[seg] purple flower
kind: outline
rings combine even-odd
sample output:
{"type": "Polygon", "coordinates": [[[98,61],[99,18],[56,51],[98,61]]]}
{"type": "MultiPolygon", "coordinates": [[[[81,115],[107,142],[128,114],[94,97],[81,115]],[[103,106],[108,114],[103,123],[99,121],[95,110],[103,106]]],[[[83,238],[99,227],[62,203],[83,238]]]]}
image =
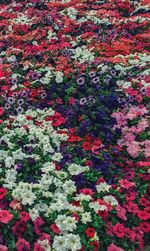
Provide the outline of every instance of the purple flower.
{"type": "Polygon", "coordinates": [[[20,107],[24,102],[24,100],[22,99],[18,99],[17,103],[20,107]]]}
{"type": "Polygon", "coordinates": [[[7,100],[7,101],[9,104],[13,104],[15,101],[16,100],[12,97],[9,97],[7,100]]]}
{"type": "Polygon", "coordinates": [[[17,107],[16,110],[17,113],[22,113],[23,112],[23,108],[21,107],[17,107]]]}
{"type": "Polygon", "coordinates": [[[10,109],[11,105],[10,107],[10,104],[7,103],[5,104],[5,108],[6,110],[10,109]]]}
{"type": "Polygon", "coordinates": [[[99,77],[96,77],[92,79],[92,83],[95,84],[99,83],[99,77]]]}
{"type": "Polygon", "coordinates": [[[81,77],[77,79],[77,84],[79,85],[83,85],[85,82],[85,78],[83,77],[81,77]]]}
{"type": "Polygon", "coordinates": [[[96,76],[96,73],[94,72],[90,72],[89,75],[91,78],[96,76]]]}
{"type": "Polygon", "coordinates": [[[87,99],[85,98],[81,98],[79,102],[81,104],[79,105],[83,105],[87,104],[87,99]]]}

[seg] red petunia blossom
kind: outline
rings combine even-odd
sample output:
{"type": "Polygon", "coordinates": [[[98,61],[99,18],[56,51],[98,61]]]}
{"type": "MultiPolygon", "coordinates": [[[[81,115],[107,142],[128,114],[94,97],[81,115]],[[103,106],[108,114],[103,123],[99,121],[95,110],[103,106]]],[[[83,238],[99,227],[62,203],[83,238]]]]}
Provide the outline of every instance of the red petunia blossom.
{"type": "Polygon", "coordinates": [[[104,211],[99,210],[98,213],[99,216],[104,220],[106,220],[108,215],[108,211],[106,210],[102,210],[104,211]]]}
{"type": "Polygon", "coordinates": [[[127,211],[135,215],[136,215],[136,214],[138,211],[138,205],[135,203],[133,203],[130,201],[129,200],[127,204],[125,204],[125,209],[126,207],[127,211]]]}
{"type": "Polygon", "coordinates": [[[94,237],[95,233],[96,232],[94,228],[87,228],[85,232],[86,232],[87,237],[92,238],[94,237]]]}
{"type": "Polygon", "coordinates": [[[28,222],[26,221],[30,220],[30,214],[27,212],[23,211],[20,213],[21,221],[28,222]]]}
{"type": "Polygon", "coordinates": [[[86,188],[84,188],[80,190],[80,193],[82,193],[86,195],[91,195],[92,196],[94,192],[93,193],[92,189],[86,188]]]}
{"type": "Polygon", "coordinates": [[[49,234],[43,232],[39,239],[39,240],[43,241],[44,240],[48,240],[48,241],[50,245],[51,238],[49,234]]]}
{"type": "Polygon", "coordinates": [[[126,221],[127,219],[126,214],[125,216],[126,210],[119,205],[117,205],[116,210],[117,210],[117,214],[118,218],[122,218],[121,219],[126,221]]]}
{"type": "Polygon", "coordinates": [[[82,144],[82,148],[86,151],[89,151],[91,149],[91,145],[90,142],[85,142],[82,144]]]}
{"type": "Polygon", "coordinates": [[[30,250],[30,246],[29,242],[28,242],[24,239],[23,238],[19,238],[16,244],[17,251],[25,251],[23,250],[29,251],[30,250]]]}
{"type": "Polygon", "coordinates": [[[136,198],[135,193],[131,192],[130,192],[126,194],[125,197],[126,201],[131,201],[135,199],[136,198]]]}
{"type": "Polygon", "coordinates": [[[34,228],[35,232],[37,235],[41,235],[42,233],[41,226],[44,225],[45,222],[44,221],[41,217],[38,217],[34,222],[34,228]]]}
{"type": "Polygon", "coordinates": [[[13,234],[19,237],[22,237],[24,233],[26,230],[26,223],[22,221],[19,221],[17,222],[13,225],[12,230],[13,234]]]}
{"type": "Polygon", "coordinates": [[[123,251],[125,250],[117,246],[113,243],[112,243],[108,246],[107,251],[123,251]]]}
{"type": "Polygon", "coordinates": [[[139,201],[142,206],[146,207],[150,206],[150,203],[146,198],[142,197],[142,199],[141,197],[139,201]]]}
{"type": "Polygon", "coordinates": [[[113,226],[113,232],[117,237],[122,238],[123,238],[125,233],[125,229],[123,224],[117,223],[117,224],[113,226]]]}
{"type": "Polygon", "coordinates": [[[101,244],[97,241],[92,241],[94,242],[90,242],[90,246],[94,247],[95,248],[91,250],[95,251],[99,251],[100,245],[101,244]]]}
{"type": "Polygon", "coordinates": [[[99,184],[105,182],[104,178],[102,177],[100,177],[97,181],[96,185],[97,184],[99,184]]]}
{"type": "Polygon", "coordinates": [[[123,179],[119,181],[121,187],[128,190],[130,188],[136,186],[135,183],[136,182],[130,182],[127,180],[125,179],[123,179]]]}
{"type": "Polygon", "coordinates": [[[137,216],[142,220],[146,220],[150,219],[150,214],[145,211],[141,210],[140,210],[137,212],[137,216]]]}
{"type": "Polygon", "coordinates": [[[134,231],[129,228],[125,228],[125,236],[130,239],[131,242],[134,242],[136,237],[136,235],[135,231],[134,231]]]}
{"type": "Polygon", "coordinates": [[[52,224],[51,223],[50,228],[55,234],[59,234],[61,232],[59,228],[58,228],[56,224],[52,224]]]}
{"type": "Polygon", "coordinates": [[[141,222],[140,225],[141,228],[144,233],[146,233],[150,232],[150,223],[146,222],[141,222]]]}
{"type": "Polygon", "coordinates": [[[32,251],[44,251],[44,250],[39,243],[34,243],[34,250],[32,251]]]}
{"type": "Polygon", "coordinates": [[[68,99],[69,104],[74,105],[75,103],[75,99],[71,97],[71,98],[68,99]]]}
{"type": "Polygon", "coordinates": [[[0,70],[0,78],[4,77],[4,71],[0,70]]]}
{"type": "Polygon", "coordinates": [[[10,221],[12,221],[10,220],[14,217],[13,216],[9,211],[5,210],[0,210],[0,222],[6,224],[10,221]]]}
{"type": "Polygon", "coordinates": [[[0,188],[0,200],[1,200],[5,197],[7,193],[7,189],[5,188],[0,188]]]}
{"type": "Polygon", "coordinates": [[[0,107],[0,116],[2,116],[4,112],[4,108],[2,107],[0,107]]]}

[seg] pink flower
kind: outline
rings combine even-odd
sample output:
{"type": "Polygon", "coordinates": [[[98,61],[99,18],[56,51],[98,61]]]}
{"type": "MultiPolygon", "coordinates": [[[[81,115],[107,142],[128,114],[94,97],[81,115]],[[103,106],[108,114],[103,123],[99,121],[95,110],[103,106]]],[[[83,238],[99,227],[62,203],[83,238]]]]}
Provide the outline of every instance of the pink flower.
{"type": "Polygon", "coordinates": [[[3,245],[0,244],[0,251],[8,251],[8,250],[7,246],[3,245]]]}
{"type": "Polygon", "coordinates": [[[125,228],[125,236],[130,239],[131,242],[134,242],[136,237],[136,235],[134,231],[129,228],[125,228]]]}
{"type": "Polygon", "coordinates": [[[19,237],[22,237],[23,234],[26,230],[26,223],[23,221],[19,221],[17,222],[13,225],[12,230],[13,234],[19,237]]]}
{"type": "Polygon", "coordinates": [[[107,251],[123,251],[125,250],[117,246],[113,243],[111,243],[107,249],[107,251]]]}
{"type": "Polygon", "coordinates": [[[44,251],[44,250],[39,243],[34,243],[34,250],[32,251],[44,251]]]}
{"type": "Polygon", "coordinates": [[[126,212],[126,210],[124,209],[119,205],[118,204],[116,208],[117,212],[117,216],[123,220],[127,220],[127,218],[125,214],[126,212]]]}
{"type": "Polygon", "coordinates": [[[42,233],[42,234],[39,239],[39,240],[43,241],[44,240],[48,240],[49,244],[50,244],[51,239],[50,235],[46,233],[42,233]]]}
{"type": "Polygon", "coordinates": [[[117,223],[117,224],[113,226],[113,232],[117,237],[122,238],[124,237],[124,231],[125,233],[124,225],[119,223],[117,223]]]}
{"type": "Polygon", "coordinates": [[[23,211],[20,213],[21,221],[27,222],[30,218],[30,216],[28,212],[23,211]]]}
{"type": "Polygon", "coordinates": [[[119,181],[121,187],[128,190],[130,188],[136,186],[135,182],[129,182],[128,180],[124,179],[123,179],[119,181]]]}
{"type": "Polygon", "coordinates": [[[17,251],[22,251],[26,250],[26,251],[30,250],[30,246],[29,242],[28,242],[24,239],[23,238],[19,238],[17,243],[16,244],[17,251]]]}
{"type": "Polygon", "coordinates": [[[9,211],[5,210],[0,210],[0,222],[6,224],[10,221],[12,221],[10,220],[14,217],[13,216],[9,211]]]}
{"type": "Polygon", "coordinates": [[[0,107],[0,116],[2,116],[4,112],[4,108],[2,107],[0,107]]]}
{"type": "Polygon", "coordinates": [[[133,141],[133,142],[129,144],[127,148],[127,152],[134,158],[138,157],[138,154],[140,150],[139,143],[140,142],[133,141]]]}
{"type": "Polygon", "coordinates": [[[59,234],[61,232],[59,228],[58,228],[56,224],[52,224],[50,227],[50,228],[55,234],[59,234]]]}
{"type": "Polygon", "coordinates": [[[38,217],[34,222],[34,228],[35,232],[37,235],[41,235],[42,233],[41,228],[42,224],[43,226],[45,222],[44,221],[41,217],[38,217]]]}

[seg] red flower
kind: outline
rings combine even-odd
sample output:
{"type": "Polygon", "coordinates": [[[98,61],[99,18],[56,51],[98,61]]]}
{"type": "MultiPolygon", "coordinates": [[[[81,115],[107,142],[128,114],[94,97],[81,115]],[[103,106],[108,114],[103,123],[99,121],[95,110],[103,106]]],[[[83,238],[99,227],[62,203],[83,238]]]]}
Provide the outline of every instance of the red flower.
{"type": "Polygon", "coordinates": [[[102,177],[100,177],[97,181],[96,185],[97,184],[100,184],[101,182],[105,182],[104,178],[102,177]]]}
{"type": "Polygon", "coordinates": [[[135,193],[131,192],[125,195],[125,197],[126,201],[130,201],[134,200],[136,196],[135,197],[135,193]]]}
{"type": "Polygon", "coordinates": [[[140,225],[141,228],[144,233],[146,233],[150,232],[150,223],[146,222],[141,222],[140,225]]]}
{"type": "Polygon", "coordinates": [[[87,237],[92,238],[94,237],[95,233],[96,232],[94,228],[87,228],[85,232],[86,232],[87,237]]]}
{"type": "Polygon", "coordinates": [[[17,221],[19,222],[16,222],[12,228],[12,230],[13,234],[19,237],[22,237],[23,233],[26,231],[26,226],[25,222],[21,221],[17,221]]]}
{"type": "Polygon", "coordinates": [[[4,77],[4,73],[1,69],[0,72],[0,78],[4,77]]]}
{"type": "Polygon", "coordinates": [[[107,249],[107,251],[123,251],[125,250],[117,246],[113,243],[111,243],[107,249]]]}
{"type": "Polygon", "coordinates": [[[134,231],[129,228],[125,228],[125,236],[130,239],[131,242],[134,242],[136,237],[136,235],[134,231]]]}
{"type": "Polygon", "coordinates": [[[89,151],[91,149],[91,145],[90,142],[84,142],[82,145],[82,146],[85,151],[89,151]]]}
{"type": "Polygon", "coordinates": [[[125,233],[124,225],[119,223],[117,223],[117,224],[113,226],[113,232],[117,237],[122,238],[124,237],[124,231],[125,233]]]}
{"type": "Polygon", "coordinates": [[[123,220],[127,220],[127,218],[125,214],[126,212],[126,210],[119,205],[118,204],[116,208],[117,212],[117,216],[123,220]]]}
{"type": "Polygon", "coordinates": [[[140,200],[139,201],[142,206],[147,207],[150,205],[150,202],[148,200],[144,198],[140,198],[140,200]]]}
{"type": "Polygon", "coordinates": [[[41,235],[42,234],[41,227],[45,222],[44,221],[41,217],[38,217],[34,222],[34,228],[35,232],[37,235],[41,235]]]}
{"type": "Polygon", "coordinates": [[[50,242],[51,238],[49,234],[45,233],[42,233],[42,234],[39,239],[39,240],[43,241],[44,240],[48,240],[48,241],[50,245],[50,242]]]}
{"type": "Polygon", "coordinates": [[[95,251],[99,251],[100,245],[98,241],[92,241],[94,242],[90,242],[90,245],[93,247],[95,248],[91,250],[95,251]]]}
{"type": "Polygon", "coordinates": [[[1,200],[5,197],[7,193],[7,189],[5,188],[0,188],[0,200],[1,200]]]}
{"type": "Polygon", "coordinates": [[[34,250],[32,251],[44,251],[44,250],[39,243],[34,243],[34,250]]]}
{"type": "Polygon", "coordinates": [[[98,213],[98,214],[103,220],[107,220],[106,219],[108,215],[108,211],[106,210],[102,210],[104,211],[99,210],[98,213]]]}
{"type": "Polygon", "coordinates": [[[75,103],[75,99],[71,97],[71,98],[68,99],[69,104],[74,105],[75,103]]]}
{"type": "Polygon", "coordinates": [[[0,107],[0,116],[2,116],[4,112],[4,108],[2,107],[0,107]]]}
{"type": "Polygon", "coordinates": [[[86,195],[91,195],[92,197],[93,193],[92,189],[84,188],[80,190],[80,193],[82,193],[86,195]]]}
{"type": "Polygon", "coordinates": [[[55,234],[59,234],[60,232],[60,231],[56,224],[52,224],[50,227],[50,228],[55,234]]]}
{"type": "Polygon", "coordinates": [[[30,218],[30,216],[28,212],[23,211],[20,213],[21,221],[27,222],[30,218]]]}
{"type": "Polygon", "coordinates": [[[23,238],[19,238],[17,243],[16,244],[17,251],[25,251],[23,250],[29,251],[30,250],[30,246],[29,242],[28,242],[24,239],[23,238]]]}
{"type": "Polygon", "coordinates": [[[137,212],[137,216],[142,220],[146,220],[150,219],[150,214],[145,211],[140,210],[137,212]]]}
{"type": "Polygon", "coordinates": [[[5,210],[0,210],[0,222],[6,224],[10,221],[12,221],[10,220],[14,217],[13,216],[9,211],[5,210]]]}
{"type": "Polygon", "coordinates": [[[125,208],[126,208],[128,212],[133,213],[135,215],[138,211],[138,205],[134,203],[133,204],[130,200],[126,205],[125,203],[125,208]]]}
{"type": "Polygon", "coordinates": [[[127,190],[132,187],[135,186],[135,182],[129,182],[128,180],[124,179],[120,180],[119,182],[122,188],[127,189],[127,190]]]}

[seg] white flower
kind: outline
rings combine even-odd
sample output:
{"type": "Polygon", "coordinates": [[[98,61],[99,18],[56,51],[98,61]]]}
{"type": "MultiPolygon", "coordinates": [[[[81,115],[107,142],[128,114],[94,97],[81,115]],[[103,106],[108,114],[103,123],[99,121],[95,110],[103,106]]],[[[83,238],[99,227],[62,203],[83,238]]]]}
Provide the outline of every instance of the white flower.
{"type": "Polygon", "coordinates": [[[77,225],[76,227],[76,222],[77,222],[75,218],[73,217],[62,215],[58,215],[57,220],[56,218],[55,223],[62,232],[67,231],[71,232],[76,229],[77,225]]]}
{"type": "Polygon", "coordinates": [[[60,161],[63,157],[61,153],[57,152],[56,154],[55,152],[53,156],[52,154],[52,160],[55,161],[60,162],[60,161]]]}
{"type": "Polygon", "coordinates": [[[67,249],[66,240],[65,236],[57,236],[55,235],[53,243],[53,246],[51,246],[55,249],[53,250],[60,251],[66,251],[67,249]]]}
{"type": "Polygon", "coordinates": [[[37,209],[33,208],[31,209],[29,209],[30,219],[31,217],[32,221],[34,221],[39,217],[39,213],[37,209]]]}
{"type": "Polygon", "coordinates": [[[73,251],[77,251],[81,249],[82,247],[79,235],[71,234],[67,234],[69,235],[65,235],[67,247],[67,249],[73,251]]]}
{"type": "Polygon", "coordinates": [[[71,180],[69,180],[65,181],[65,182],[62,187],[63,187],[65,193],[70,194],[74,193],[76,190],[75,182],[71,180]]]}
{"type": "Polygon", "coordinates": [[[81,219],[82,223],[87,224],[87,223],[92,221],[91,214],[88,212],[86,212],[82,214],[81,215],[82,218],[81,219]]]}
{"type": "Polygon", "coordinates": [[[111,187],[111,186],[106,183],[107,182],[102,182],[98,185],[96,185],[97,192],[101,193],[99,192],[103,191],[104,192],[107,191],[108,192],[111,187]]]}
{"type": "Polygon", "coordinates": [[[112,205],[113,206],[114,206],[118,205],[118,201],[116,200],[114,196],[110,195],[106,196],[104,196],[103,199],[104,201],[112,205]]]}
{"type": "Polygon", "coordinates": [[[89,207],[93,209],[95,212],[95,213],[99,213],[97,212],[100,211],[108,210],[107,207],[108,206],[102,205],[101,205],[97,202],[93,202],[89,204],[89,207]]]}
{"type": "Polygon", "coordinates": [[[77,164],[74,163],[72,164],[68,167],[68,171],[69,171],[71,175],[77,175],[81,173],[87,171],[85,170],[89,170],[89,167],[87,166],[81,166],[77,164]]]}

